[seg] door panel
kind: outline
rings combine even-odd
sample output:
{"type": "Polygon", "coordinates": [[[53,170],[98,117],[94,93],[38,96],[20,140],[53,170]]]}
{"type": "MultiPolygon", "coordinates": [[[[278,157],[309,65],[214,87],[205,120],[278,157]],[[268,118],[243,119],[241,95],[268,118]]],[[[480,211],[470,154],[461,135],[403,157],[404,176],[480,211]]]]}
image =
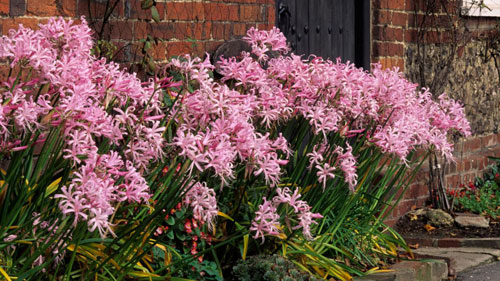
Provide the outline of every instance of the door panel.
{"type": "Polygon", "coordinates": [[[352,62],[356,62],[359,66],[368,67],[369,59],[369,39],[369,0],[276,0],[277,21],[277,25],[287,38],[293,51],[297,54],[303,55],[307,57],[312,54],[334,60],[340,56],[344,62],[348,60],[352,62]]]}

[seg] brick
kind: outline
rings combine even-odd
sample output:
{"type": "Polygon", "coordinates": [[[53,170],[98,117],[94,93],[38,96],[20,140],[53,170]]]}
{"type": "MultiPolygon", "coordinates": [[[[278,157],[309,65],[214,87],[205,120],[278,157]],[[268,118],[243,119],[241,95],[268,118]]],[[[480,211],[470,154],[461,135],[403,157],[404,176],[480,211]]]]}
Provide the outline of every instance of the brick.
{"type": "Polygon", "coordinates": [[[26,11],[28,15],[41,16],[52,16],[57,15],[58,11],[56,5],[55,0],[27,0],[26,11]]]}
{"type": "Polygon", "coordinates": [[[421,27],[421,24],[425,17],[424,15],[420,14],[409,13],[408,16],[408,27],[418,28],[421,27]]]}
{"type": "Polygon", "coordinates": [[[117,20],[119,21],[110,21],[108,25],[108,29],[110,33],[111,37],[111,39],[132,40],[133,38],[133,22],[127,21],[117,20]]]}
{"type": "Polygon", "coordinates": [[[480,158],[477,161],[477,169],[480,171],[484,170],[489,164],[488,158],[485,156],[480,158]]]}
{"type": "MultiPolygon", "coordinates": [[[[270,30],[274,27],[276,26],[273,24],[263,24],[259,23],[256,25],[257,29],[262,30],[270,30]]],[[[247,24],[246,27],[247,31],[252,25],[251,24],[247,24]]]]}
{"type": "Polygon", "coordinates": [[[387,226],[391,227],[395,226],[398,220],[396,219],[386,219],[388,220],[384,220],[384,222],[387,226]]]}
{"type": "Polygon", "coordinates": [[[143,21],[135,21],[133,24],[133,38],[136,40],[145,39],[147,36],[147,23],[143,21]]]}
{"type": "Polygon", "coordinates": [[[259,22],[264,20],[265,13],[263,13],[261,8],[260,6],[246,5],[240,5],[240,20],[246,22],[259,22]]]}
{"type": "Polygon", "coordinates": [[[230,38],[231,32],[231,28],[239,24],[222,23],[214,22],[212,24],[211,38],[214,39],[218,39],[216,40],[223,39],[227,40],[230,38]]]}
{"type": "Polygon", "coordinates": [[[409,30],[405,30],[404,37],[404,41],[407,42],[416,42],[418,37],[418,34],[417,30],[411,29],[407,29],[409,30]]]}
{"type": "Polygon", "coordinates": [[[445,175],[445,186],[449,188],[455,189],[460,187],[461,183],[460,177],[457,175],[445,175]]]}
{"type": "Polygon", "coordinates": [[[408,15],[407,13],[393,12],[392,15],[391,23],[394,25],[401,26],[407,26],[408,20],[408,15]]]}
{"type": "Polygon", "coordinates": [[[208,3],[204,5],[204,14],[206,20],[217,21],[239,21],[239,5],[232,4],[218,3],[208,3]]]}
{"type": "Polygon", "coordinates": [[[25,27],[35,29],[37,29],[39,21],[37,19],[33,18],[8,18],[3,21],[2,28],[2,34],[8,34],[9,29],[18,29],[19,25],[20,24],[21,24],[25,27]]]}
{"type": "Polygon", "coordinates": [[[433,242],[433,239],[426,239],[409,237],[405,237],[405,241],[409,244],[419,244],[420,247],[430,247],[435,246],[433,242]]]}
{"type": "Polygon", "coordinates": [[[392,13],[391,11],[381,10],[375,10],[373,13],[373,24],[391,24],[392,17],[392,13]]]}
{"type": "MultiPolygon", "coordinates": [[[[412,199],[407,199],[409,200],[402,201],[401,200],[396,208],[397,211],[396,216],[398,217],[402,216],[412,209],[412,206],[417,205],[417,201],[412,199]]],[[[418,206],[416,207],[421,207],[419,206],[418,206]]],[[[406,197],[406,194],[405,195],[406,197]]]]}
{"type": "MultiPolygon", "coordinates": [[[[128,18],[133,19],[151,20],[152,18],[150,9],[142,9],[141,6],[141,0],[126,0],[125,3],[124,12],[124,16],[128,18]]],[[[166,19],[165,18],[165,3],[156,3],[155,6],[158,11],[159,16],[160,20],[166,19]]]]}
{"type": "Polygon", "coordinates": [[[500,133],[499,133],[497,134],[496,135],[497,139],[497,143],[499,143],[500,145],[500,133]]]}
{"type": "Polygon", "coordinates": [[[167,42],[166,47],[166,55],[169,57],[176,56],[184,54],[192,53],[193,49],[191,43],[187,42],[167,42]]]}
{"type": "Polygon", "coordinates": [[[496,134],[493,134],[489,135],[481,137],[481,147],[484,148],[491,147],[499,144],[497,139],[497,135],[496,134]]]}
{"type": "Polygon", "coordinates": [[[425,42],[430,43],[441,43],[442,39],[441,40],[442,32],[433,30],[426,30],[423,37],[425,42]]]}
{"type": "Polygon", "coordinates": [[[276,18],[276,13],[275,6],[273,5],[269,5],[267,8],[267,23],[270,24],[275,24],[276,21],[275,16],[276,18]]]}
{"type": "Polygon", "coordinates": [[[419,11],[423,11],[425,8],[425,3],[427,2],[420,0],[406,0],[405,6],[405,10],[410,11],[415,11],[415,10],[419,11]]]}
{"type": "Polygon", "coordinates": [[[58,0],[56,1],[58,12],[61,16],[68,17],[76,17],[77,15],[77,9],[78,5],[77,4],[77,0],[58,0]]]}
{"type": "Polygon", "coordinates": [[[466,140],[464,144],[464,152],[467,153],[473,152],[479,150],[481,147],[481,140],[482,139],[473,137],[466,140]]]}
{"type": "Polygon", "coordinates": [[[400,71],[404,71],[404,59],[399,57],[395,58],[380,58],[380,60],[379,61],[382,67],[382,69],[386,69],[391,68],[398,67],[400,71]]]}
{"type": "Polygon", "coordinates": [[[402,28],[397,28],[386,26],[374,26],[372,30],[372,35],[376,40],[387,41],[403,41],[404,37],[404,32],[402,28]]]}
{"type": "MultiPolygon", "coordinates": [[[[94,0],[78,0],[78,14],[81,16],[86,16],[88,19],[103,18],[106,12],[106,3],[98,2],[94,0]]],[[[111,12],[113,16],[118,17],[123,15],[123,6],[121,0],[111,12]]],[[[108,7],[109,12],[110,7],[108,7]]]]}
{"type": "Polygon", "coordinates": [[[416,184],[418,185],[414,185],[410,186],[405,195],[406,198],[417,198],[428,195],[428,188],[426,185],[416,184]]]}
{"type": "Polygon", "coordinates": [[[461,245],[461,241],[460,239],[452,238],[442,238],[437,241],[437,246],[440,247],[444,247],[448,248],[449,247],[460,247],[461,245]]]}
{"type": "Polygon", "coordinates": [[[234,25],[233,23],[233,28],[232,35],[238,36],[242,36],[246,34],[247,28],[245,24],[241,23],[235,23],[234,25]]]}
{"type": "Polygon", "coordinates": [[[153,58],[158,61],[163,61],[167,58],[166,55],[166,42],[158,42],[158,44],[156,44],[153,46],[152,53],[153,58]]]}
{"type": "Polygon", "coordinates": [[[487,156],[482,153],[481,153],[471,157],[471,160],[473,168],[473,169],[477,169],[479,173],[483,168],[484,168],[487,162],[486,157],[487,156]]]}
{"type": "Polygon", "coordinates": [[[405,8],[405,0],[376,0],[375,3],[375,7],[377,7],[381,9],[393,9],[404,10],[405,8]]]}
{"type": "Polygon", "coordinates": [[[148,35],[159,38],[164,39],[179,39],[179,40],[187,38],[187,23],[175,22],[163,22],[156,24],[151,24],[147,25],[147,29],[148,35]]]}
{"type": "Polygon", "coordinates": [[[199,23],[193,22],[189,27],[189,32],[188,32],[191,36],[192,39],[199,40],[203,40],[210,39],[211,33],[212,22],[199,23]]]}
{"type": "Polygon", "coordinates": [[[457,163],[455,162],[450,162],[450,163],[446,165],[446,173],[448,174],[452,174],[457,172],[457,163]]]}
{"type": "Polygon", "coordinates": [[[3,1],[0,1],[0,15],[8,15],[9,13],[9,1],[5,0],[1,0],[3,1]]]}
{"type": "Polygon", "coordinates": [[[466,172],[471,170],[472,168],[472,163],[470,159],[466,159],[465,161],[464,159],[464,171],[466,172]]]}
{"type": "Polygon", "coordinates": [[[457,172],[463,172],[465,169],[465,160],[461,159],[458,161],[457,162],[457,172]]]}
{"type": "Polygon", "coordinates": [[[205,19],[205,8],[204,8],[206,4],[199,2],[166,2],[166,17],[164,17],[168,20],[198,20],[200,21],[205,19]]]}
{"type": "Polygon", "coordinates": [[[12,17],[18,16],[22,16],[26,14],[26,1],[24,0],[10,0],[9,3],[9,15],[12,17]]]}

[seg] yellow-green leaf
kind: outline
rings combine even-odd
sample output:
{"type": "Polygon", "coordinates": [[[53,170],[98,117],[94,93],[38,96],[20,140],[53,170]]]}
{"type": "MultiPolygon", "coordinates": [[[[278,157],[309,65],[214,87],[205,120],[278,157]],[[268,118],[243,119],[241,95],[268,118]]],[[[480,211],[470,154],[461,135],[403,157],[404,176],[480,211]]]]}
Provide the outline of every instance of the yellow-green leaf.
{"type": "Polygon", "coordinates": [[[46,196],[47,196],[55,192],[57,189],[61,181],[61,177],[60,177],[54,181],[48,186],[47,185],[46,196]]]}
{"type": "Polygon", "coordinates": [[[247,234],[243,236],[243,241],[244,243],[243,248],[242,259],[245,260],[246,260],[246,258],[248,247],[249,238],[249,234],[247,234]]]}
{"type": "Polygon", "coordinates": [[[234,221],[234,219],[230,217],[230,216],[220,211],[218,211],[218,215],[227,219],[228,219],[232,221],[234,221]]]}
{"type": "Polygon", "coordinates": [[[7,273],[1,266],[0,268],[0,274],[8,281],[12,281],[12,280],[8,274],[7,273]]]}

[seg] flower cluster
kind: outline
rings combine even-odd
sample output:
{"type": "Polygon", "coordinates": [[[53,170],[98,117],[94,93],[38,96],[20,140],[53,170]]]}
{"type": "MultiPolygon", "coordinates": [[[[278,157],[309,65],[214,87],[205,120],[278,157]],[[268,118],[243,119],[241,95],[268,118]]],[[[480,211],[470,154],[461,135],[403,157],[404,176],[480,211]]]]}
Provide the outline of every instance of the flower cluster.
{"type": "Polygon", "coordinates": [[[258,56],[259,61],[264,60],[268,60],[267,52],[272,51],[286,53],[290,50],[287,45],[286,38],[280,31],[278,28],[274,27],[268,31],[260,31],[252,27],[247,31],[247,35],[243,38],[251,44],[252,49],[252,53],[258,56]]]}
{"type": "Polygon", "coordinates": [[[178,110],[179,127],[173,143],[181,149],[180,155],[184,156],[191,160],[190,172],[195,168],[200,171],[211,169],[219,176],[224,184],[234,178],[234,168],[237,162],[246,162],[248,174],[252,173],[256,176],[263,174],[267,183],[274,186],[279,180],[281,172],[280,167],[288,162],[280,157],[279,152],[289,153],[287,142],[280,134],[276,139],[271,139],[269,133],[260,133],[255,125],[260,116],[264,116],[262,120],[274,120],[279,117],[268,101],[272,101],[272,92],[265,93],[269,98],[259,95],[254,91],[236,91],[225,85],[213,81],[208,72],[213,67],[209,62],[208,58],[203,62],[198,58],[192,59],[187,55],[184,61],[173,59],[171,65],[184,74],[187,78],[196,81],[200,87],[191,93],[186,93],[178,110]]]}
{"type": "MultiPolygon", "coordinates": [[[[266,68],[251,59],[250,54],[245,54],[240,62],[235,59],[222,59],[220,68],[225,80],[236,80],[236,85],[246,85],[246,90],[262,95],[270,94],[266,98],[266,105],[271,105],[276,113],[291,113],[305,117],[310,123],[315,133],[320,134],[326,139],[329,133],[338,131],[344,127],[349,137],[364,131],[367,127],[377,123],[376,129],[368,136],[370,141],[378,146],[385,152],[394,153],[404,161],[410,151],[420,146],[427,148],[433,147],[451,160],[452,145],[447,139],[447,134],[451,131],[458,131],[466,136],[470,134],[470,126],[465,118],[463,106],[441,94],[438,103],[432,100],[432,96],[426,88],[419,92],[416,85],[403,78],[403,74],[391,69],[382,70],[380,65],[374,64],[371,74],[349,63],[334,62],[313,56],[308,62],[296,55],[278,56],[265,62],[266,68]]],[[[261,46],[262,37],[270,36],[263,30],[261,36],[254,35],[257,31],[251,30],[246,38],[252,46],[261,46]]],[[[274,50],[287,51],[280,47],[285,43],[267,40],[265,45],[275,44],[274,50]]],[[[260,55],[258,50],[254,55],[260,55]]]]}
{"type": "Polygon", "coordinates": [[[277,195],[270,201],[267,201],[266,198],[263,198],[264,203],[261,204],[251,225],[250,230],[255,232],[254,239],[261,238],[264,242],[264,235],[279,235],[280,224],[279,220],[280,216],[277,212],[277,208],[282,204],[286,204],[292,208],[298,219],[298,224],[292,228],[294,229],[298,229],[302,228],[302,232],[305,238],[312,239],[311,228],[311,224],[317,224],[317,222],[312,219],[318,219],[324,217],[320,214],[311,212],[311,207],[304,201],[300,199],[301,195],[297,188],[292,194],[290,188],[276,188],[277,195]]]}
{"type": "MultiPolygon", "coordinates": [[[[35,141],[43,143],[45,135],[59,125],[62,129],[65,143],[64,156],[76,170],[70,184],[62,187],[62,193],[55,195],[61,200],[59,205],[64,215],[74,215],[73,223],[86,220],[91,231],[98,230],[103,237],[111,230],[109,219],[115,210],[115,204],[122,201],[145,202],[149,199],[148,186],[143,176],[151,161],[157,160],[164,156],[163,148],[164,142],[163,133],[165,129],[160,122],[163,117],[160,92],[156,90],[154,80],[143,83],[133,74],[120,70],[118,65],[97,59],[91,55],[92,42],[90,29],[82,17],[80,24],[75,24],[70,20],[51,18],[36,31],[20,26],[18,30],[11,30],[8,36],[1,36],[0,59],[6,59],[22,74],[5,82],[0,90],[0,151],[19,150],[20,137],[27,131],[39,131],[42,135],[35,141]],[[107,143],[109,149],[100,150],[99,145],[107,143]]],[[[160,82],[168,84],[167,80],[160,82]]]]}
{"type": "Polygon", "coordinates": [[[193,216],[196,220],[202,224],[207,224],[209,229],[212,230],[214,227],[214,222],[218,214],[217,201],[215,195],[215,191],[207,186],[205,182],[201,183],[197,182],[191,185],[184,197],[183,202],[185,206],[190,206],[193,212],[193,216]]]}
{"type": "MultiPolygon", "coordinates": [[[[305,118],[322,145],[306,155],[310,158],[310,168],[315,168],[318,181],[326,189],[328,180],[341,174],[349,189],[354,192],[357,184],[356,159],[348,140],[361,136],[384,152],[393,154],[406,163],[409,153],[419,147],[435,149],[448,159],[453,159],[452,152],[453,144],[446,139],[449,133],[457,131],[468,137],[470,133],[469,124],[465,118],[463,107],[443,94],[437,103],[427,89],[418,89],[416,84],[410,83],[395,69],[383,69],[376,63],[371,73],[348,63],[335,62],[312,56],[307,61],[292,53],[284,56],[289,50],[284,36],[275,28],[269,31],[261,31],[251,28],[245,37],[252,49],[252,53],[243,52],[238,58],[218,58],[218,71],[223,76],[220,83],[216,82],[209,73],[215,67],[207,60],[193,59],[187,55],[182,59],[174,59],[170,65],[183,74],[186,84],[195,85],[193,91],[184,91],[177,112],[180,126],[174,144],[180,148],[180,154],[191,160],[191,172],[195,168],[200,171],[211,169],[221,178],[223,185],[234,179],[234,167],[240,163],[245,165],[247,175],[252,172],[256,176],[263,174],[267,184],[274,186],[280,181],[281,167],[287,163],[287,158],[280,159],[279,155],[288,156],[290,151],[286,140],[280,135],[273,141],[266,132],[293,118],[305,118]],[[337,134],[346,140],[345,145],[331,148],[327,145],[331,137],[337,134]]],[[[272,202],[265,199],[257,211],[252,228],[257,238],[266,234],[276,234],[279,217],[272,202]]],[[[298,215],[306,237],[310,236],[308,218],[315,217],[306,212],[298,215]]]]}
{"type": "Polygon", "coordinates": [[[278,212],[272,201],[268,201],[264,196],[263,200],[263,204],[259,205],[259,210],[255,212],[255,217],[250,228],[250,230],[255,232],[254,238],[256,239],[260,237],[264,243],[264,235],[278,235],[279,231],[280,223],[279,224],[280,215],[276,213],[278,212]]]}

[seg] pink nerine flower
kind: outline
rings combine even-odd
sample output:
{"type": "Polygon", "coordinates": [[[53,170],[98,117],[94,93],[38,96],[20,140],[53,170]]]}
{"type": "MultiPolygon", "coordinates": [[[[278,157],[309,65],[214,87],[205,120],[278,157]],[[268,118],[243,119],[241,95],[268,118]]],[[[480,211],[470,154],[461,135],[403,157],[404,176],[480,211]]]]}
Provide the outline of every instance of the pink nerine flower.
{"type": "Polygon", "coordinates": [[[273,206],[272,201],[267,201],[266,198],[263,198],[263,203],[259,206],[259,210],[255,213],[256,215],[249,230],[255,232],[254,239],[261,238],[263,243],[265,240],[265,235],[275,235],[279,234],[278,229],[280,224],[278,220],[279,220],[280,216],[276,213],[277,209],[273,206]]]}
{"type": "Polygon", "coordinates": [[[277,195],[270,201],[268,201],[264,198],[264,203],[259,206],[259,210],[256,215],[252,223],[251,231],[255,231],[255,235],[254,238],[260,238],[264,241],[264,235],[275,235],[279,234],[278,228],[280,224],[279,221],[280,216],[276,212],[279,205],[286,204],[292,207],[299,220],[299,224],[292,229],[302,228],[304,237],[307,239],[312,239],[311,228],[311,224],[316,224],[316,222],[311,219],[323,218],[319,213],[310,213],[311,207],[304,201],[298,199],[301,197],[297,188],[292,195],[289,188],[276,188],[277,195]]]}
{"type": "Polygon", "coordinates": [[[339,165],[344,175],[345,182],[349,184],[349,189],[353,192],[355,191],[355,187],[357,184],[356,162],[355,158],[352,154],[352,147],[347,143],[347,147],[344,153],[342,153],[343,149],[341,147],[337,147],[336,153],[338,154],[339,165]]]}
{"type": "MultiPolygon", "coordinates": [[[[59,207],[65,216],[74,216],[73,225],[86,220],[90,231],[97,230],[101,236],[111,231],[109,220],[119,202],[147,202],[150,196],[148,186],[144,176],[151,164],[165,156],[163,151],[165,127],[161,126],[163,99],[153,80],[143,83],[133,74],[128,73],[117,64],[93,57],[91,53],[93,42],[90,29],[83,17],[80,25],[60,18],[51,18],[36,31],[20,26],[18,30],[11,30],[8,35],[1,37],[0,59],[8,59],[12,67],[30,68],[30,75],[23,75],[22,79],[9,79],[0,86],[0,152],[25,149],[15,137],[25,135],[29,131],[39,131],[41,136],[34,143],[43,143],[45,134],[54,127],[60,126],[64,143],[63,156],[75,170],[70,180],[55,197],[59,200],[59,207]],[[107,143],[111,146],[106,152],[99,152],[98,144],[107,143]]],[[[165,87],[169,85],[168,79],[161,82],[165,87]]]]}
{"type": "Polygon", "coordinates": [[[183,201],[184,205],[192,207],[193,213],[193,217],[197,220],[202,223],[206,223],[211,231],[213,229],[215,220],[218,214],[217,202],[214,189],[208,188],[205,182],[201,183],[197,182],[190,187],[186,187],[190,189],[185,195],[183,201]]]}
{"type": "Polygon", "coordinates": [[[336,169],[335,167],[331,167],[330,164],[326,163],[322,164],[324,165],[316,165],[318,180],[323,185],[323,189],[324,191],[326,187],[326,183],[329,178],[335,178],[333,171],[337,170],[336,169]]]}
{"type": "Polygon", "coordinates": [[[251,43],[252,48],[252,52],[257,55],[259,59],[264,61],[268,59],[266,52],[271,50],[280,52],[286,54],[289,50],[287,45],[285,36],[281,33],[279,29],[275,27],[268,31],[261,31],[251,27],[247,32],[245,39],[251,43]]]}
{"type": "Polygon", "coordinates": [[[299,225],[295,226],[294,229],[302,228],[304,237],[309,240],[312,240],[313,238],[311,234],[311,229],[310,229],[312,224],[316,224],[319,223],[313,220],[314,219],[318,219],[323,218],[323,216],[319,214],[306,211],[308,212],[302,212],[298,214],[299,221],[299,225]]]}

